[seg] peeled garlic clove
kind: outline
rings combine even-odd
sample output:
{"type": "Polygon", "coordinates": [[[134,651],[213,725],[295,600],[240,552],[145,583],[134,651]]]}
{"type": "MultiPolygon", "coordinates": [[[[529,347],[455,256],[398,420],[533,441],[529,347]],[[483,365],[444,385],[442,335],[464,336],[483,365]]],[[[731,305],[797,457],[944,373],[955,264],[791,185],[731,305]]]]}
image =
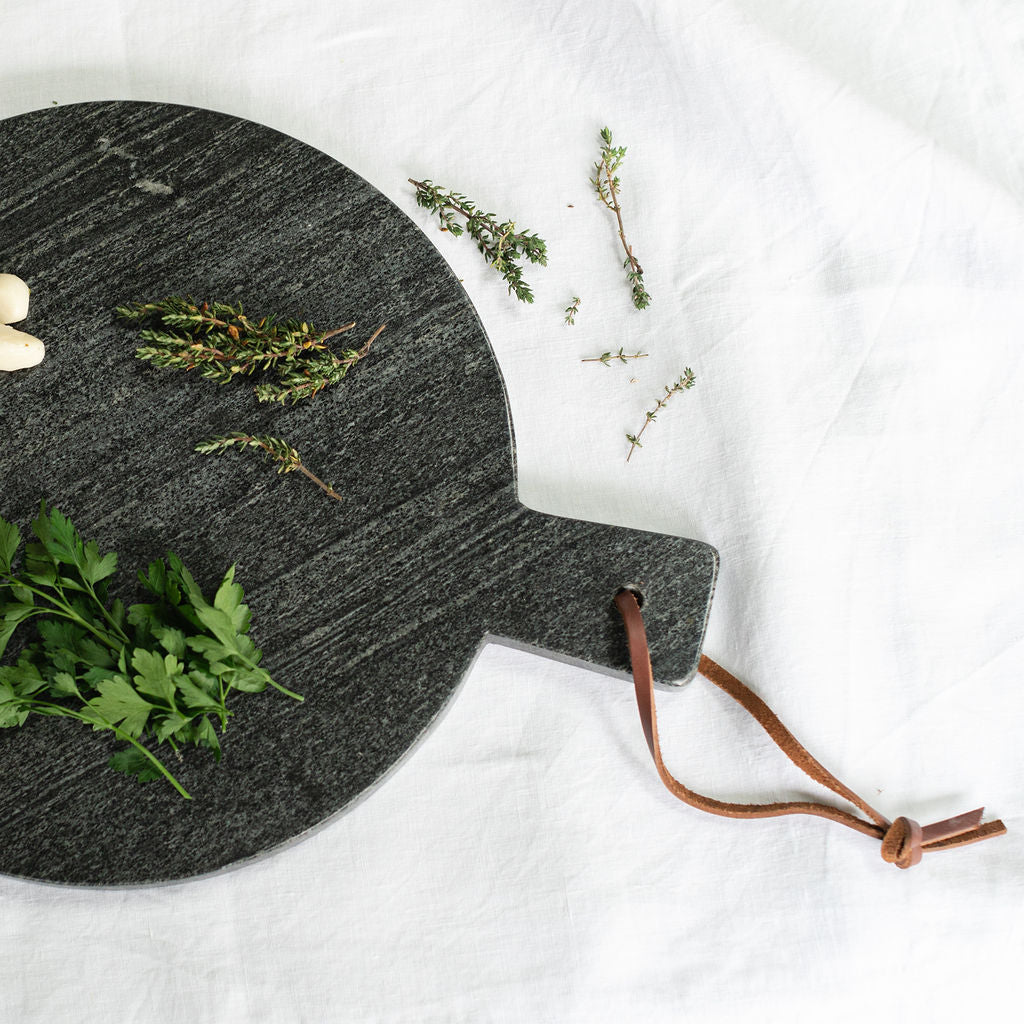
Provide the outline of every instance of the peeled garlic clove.
{"type": "Polygon", "coordinates": [[[6,325],[21,321],[27,316],[29,305],[30,290],[27,284],[15,275],[4,273],[0,275],[0,324],[6,325]]]}
{"type": "Polygon", "coordinates": [[[31,367],[40,363],[45,355],[45,346],[39,339],[6,325],[0,325],[0,371],[11,371],[31,367]]]}

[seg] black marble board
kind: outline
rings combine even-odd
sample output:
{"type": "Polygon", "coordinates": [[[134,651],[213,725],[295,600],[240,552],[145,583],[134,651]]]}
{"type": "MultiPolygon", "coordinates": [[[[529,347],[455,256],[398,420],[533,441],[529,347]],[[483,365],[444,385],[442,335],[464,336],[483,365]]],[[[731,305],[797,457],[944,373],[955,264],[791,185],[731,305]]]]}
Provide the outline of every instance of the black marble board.
{"type": "Polygon", "coordinates": [[[84,536],[120,553],[119,593],[131,595],[135,570],[172,548],[209,588],[233,562],[253,612],[253,636],[275,678],[306,696],[301,705],[275,693],[238,697],[220,766],[205,751],[189,750],[172,768],[195,798],[188,803],[163,782],[141,784],[107,768],[112,739],[68,720],[41,719],[0,733],[0,873],[69,884],[128,885],[187,878],[237,864],[300,836],[352,802],[393,767],[445,705],[485,636],[497,636],[607,668],[626,671],[629,659],[612,596],[625,583],[642,586],[656,678],[683,682],[695,672],[717,570],[717,553],[707,543],[546,516],[517,501],[508,410],[500,374],[476,311],[451,271],[416,224],[363,179],[321,152],[264,126],[214,112],[164,104],[105,102],[56,107],[0,121],[0,271],[18,274],[33,287],[30,317],[19,327],[44,339],[49,355],[38,368],[0,376],[0,513],[25,528],[44,497],[72,518],[84,536]],[[136,332],[112,314],[118,304],[172,294],[243,302],[248,312],[300,315],[324,329],[357,319],[356,341],[388,321],[370,356],[336,389],[294,406],[260,405],[248,387],[223,387],[135,360],[136,332]],[[233,429],[282,435],[346,497],[338,504],[298,474],[279,476],[255,454],[194,455],[197,440],[233,429]]]}

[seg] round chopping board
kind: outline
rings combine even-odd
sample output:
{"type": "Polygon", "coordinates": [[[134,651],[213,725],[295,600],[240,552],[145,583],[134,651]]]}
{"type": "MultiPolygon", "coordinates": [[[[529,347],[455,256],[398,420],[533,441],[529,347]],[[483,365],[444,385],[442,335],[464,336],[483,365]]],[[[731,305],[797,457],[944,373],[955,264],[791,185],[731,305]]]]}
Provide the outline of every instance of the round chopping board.
{"type": "Polygon", "coordinates": [[[53,108],[0,121],[0,271],[20,275],[33,288],[29,318],[18,327],[45,340],[48,356],[40,366],[0,377],[0,514],[27,530],[42,498],[71,518],[83,536],[120,555],[111,593],[138,601],[135,571],[172,549],[209,593],[232,563],[253,613],[251,634],[275,680],[306,697],[301,705],[275,692],[236,695],[219,765],[206,750],[187,749],[169,764],[194,799],[186,801],[162,780],[141,784],[106,767],[117,741],[71,720],[32,718],[22,728],[0,730],[0,873],[69,884],[134,885],[192,877],[240,863],[301,836],[347,806],[387,773],[438,715],[485,637],[497,637],[623,672],[629,661],[612,597],[623,584],[642,587],[656,677],[662,682],[685,681],[695,672],[717,568],[717,554],[707,543],[546,516],[518,503],[506,395],[486,335],[465,291],[421,230],[371,185],[325,154],[267,127],[215,112],[163,104],[106,101],[53,108]],[[295,406],[259,404],[247,385],[226,387],[136,360],[137,330],[115,317],[115,306],[172,295],[242,304],[249,314],[295,316],[327,329],[357,320],[345,343],[357,348],[382,322],[389,324],[368,355],[340,385],[295,406]],[[197,455],[197,441],[234,430],[285,437],[345,497],[336,502],[298,474],[281,476],[254,454],[197,455]]]}

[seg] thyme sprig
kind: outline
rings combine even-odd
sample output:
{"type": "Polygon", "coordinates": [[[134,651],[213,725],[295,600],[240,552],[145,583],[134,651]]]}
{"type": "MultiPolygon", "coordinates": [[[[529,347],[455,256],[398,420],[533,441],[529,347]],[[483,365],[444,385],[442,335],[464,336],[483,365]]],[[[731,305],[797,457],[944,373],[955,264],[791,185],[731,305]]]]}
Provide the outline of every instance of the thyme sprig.
{"type": "Polygon", "coordinates": [[[211,438],[199,443],[194,450],[206,454],[221,454],[231,448],[249,448],[262,451],[270,460],[277,463],[277,472],[281,474],[298,471],[313,482],[330,496],[338,500],[343,500],[342,495],[307,468],[302,461],[297,450],[282,439],[266,435],[253,435],[236,432],[211,438]]]}
{"type": "Polygon", "coordinates": [[[658,414],[664,407],[672,396],[678,392],[692,388],[695,383],[695,376],[691,368],[685,368],[683,373],[673,384],[664,386],[665,394],[659,398],[654,408],[646,412],[646,418],[641,428],[635,435],[627,433],[626,437],[631,446],[626,461],[628,462],[636,448],[643,447],[640,438],[649,425],[654,422],[658,414]]]}
{"type": "Polygon", "coordinates": [[[568,325],[575,325],[575,317],[578,312],[580,306],[581,300],[579,296],[574,296],[572,302],[565,310],[564,322],[568,325]]]}
{"type": "Polygon", "coordinates": [[[581,359],[581,362],[599,362],[609,367],[613,361],[625,363],[629,360],[649,357],[648,353],[638,352],[631,354],[626,354],[621,346],[617,353],[606,351],[601,356],[581,359]]]}
{"type": "Polygon", "coordinates": [[[332,351],[327,340],[356,327],[354,321],[323,333],[307,322],[272,316],[251,319],[241,306],[218,302],[197,302],[188,297],[174,296],[159,301],[119,306],[116,311],[121,318],[141,326],[140,339],[149,343],[136,349],[136,357],[166,368],[197,371],[201,376],[220,384],[260,371],[269,373],[278,379],[256,385],[254,390],[259,401],[293,402],[312,397],[326,387],[337,383],[369,353],[370,346],[386,325],[382,325],[361,348],[332,351]]]}
{"type": "Polygon", "coordinates": [[[409,182],[416,188],[416,204],[438,215],[442,230],[458,236],[466,232],[474,239],[486,262],[493,266],[507,283],[509,294],[514,293],[519,300],[532,303],[534,298],[531,288],[523,278],[520,260],[524,258],[534,264],[547,265],[547,249],[545,241],[536,235],[523,231],[517,231],[514,221],[498,221],[494,213],[483,213],[464,195],[452,190],[446,191],[436,186],[429,180],[420,181],[410,178],[409,182]],[[465,218],[465,226],[456,221],[456,215],[465,218]]]}
{"type": "Polygon", "coordinates": [[[616,216],[619,237],[626,256],[623,266],[631,286],[633,304],[638,309],[644,309],[650,304],[651,298],[645,287],[643,277],[644,271],[626,238],[619,199],[621,182],[616,174],[627,152],[626,147],[613,147],[612,142],[612,132],[605,126],[600,133],[602,143],[600,159],[595,165],[595,175],[590,180],[600,199],[616,216]]]}
{"type": "Polygon", "coordinates": [[[281,373],[278,382],[258,384],[254,391],[259,401],[289,402],[294,403],[304,398],[312,398],[325,387],[339,383],[355,365],[367,356],[373,343],[388,325],[383,324],[378,327],[364,344],[358,350],[345,350],[339,353],[324,351],[289,366],[281,373]]]}

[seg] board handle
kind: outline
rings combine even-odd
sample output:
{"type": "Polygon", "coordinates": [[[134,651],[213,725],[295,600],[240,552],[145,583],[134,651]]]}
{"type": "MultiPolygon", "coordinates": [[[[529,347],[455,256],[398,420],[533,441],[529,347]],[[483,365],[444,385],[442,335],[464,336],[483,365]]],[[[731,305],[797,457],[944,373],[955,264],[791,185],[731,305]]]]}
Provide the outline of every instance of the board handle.
{"type": "Polygon", "coordinates": [[[561,656],[624,673],[629,671],[629,655],[619,616],[614,605],[615,596],[625,587],[639,594],[652,637],[651,660],[657,683],[683,684],[696,673],[718,570],[718,552],[705,542],[628,528],[566,519],[521,507],[504,538],[494,540],[496,549],[500,544],[500,564],[493,565],[496,585],[489,598],[494,617],[486,626],[490,633],[561,656]]]}

